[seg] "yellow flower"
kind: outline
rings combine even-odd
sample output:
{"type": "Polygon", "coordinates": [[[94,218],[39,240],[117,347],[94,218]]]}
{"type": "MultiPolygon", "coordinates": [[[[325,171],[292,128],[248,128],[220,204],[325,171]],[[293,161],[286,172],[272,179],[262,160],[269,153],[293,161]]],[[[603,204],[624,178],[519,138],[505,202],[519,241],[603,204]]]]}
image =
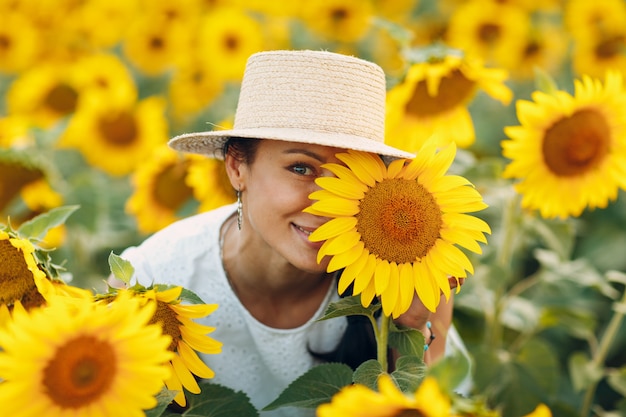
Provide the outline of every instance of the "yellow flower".
{"type": "Polygon", "coordinates": [[[318,253],[318,262],[327,255],[332,257],[326,269],[330,272],[344,268],[339,283],[339,292],[343,293],[350,284],[354,283],[353,294],[361,294],[361,303],[367,308],[375,295],[380,296],[384,314],[396,317],[408,310],[415,292],[429,310],[434,311],[439,304],[441,291],[448,300],[450,295],[449,276],[466,277],[467,272],[473,273],[473,267],[467,256],[456,245],[481,254],[481,248],[477,241],[487,242],[483,233],[491,233],[486,222],[464,213],[485,209],[486,205],[479,194],[464,177],[444,175],[455,157],[456,147],[452,144],[438,153],[433,142],[428,142],[413,161],[395,160],[387,168],[378,156],[356,151],[337,154],[337,158],[346,164],[347,168],[337,164],[324,165],[338,177],[323,177],[315,182],[324,189],[313,193],[309,197],[317,201],[304,211],[332,218],[309,236],[312,241],[325,241],[318,253]]]}
{"type": "Polygon", "coordinates": [[[191,28],[179,21],[169,20],[151,15],[140,15],[129,28],[128,33],[123,42],[123,50],[124,54],[131,64],[144,74],[151,76],[160,75],[176,67],[182,57],[189,53],[191,46],[191,28]]]}
{"type": "Polygon", "coordinates": [[[386,142],[391,145],[414,153],[430,137],[434,135],[440,139],[443,145],[453,141],[460,147],[468,147],[475,142],[474,124],[466,107],[480,89],[506,105],[512,98],[512,92],[504,83],[508,73],[501,69],[483,67],[481,63],[473,59],[461,56],[453,51],[440,51],[436,49],[432,52],[426,51],[425,60],[411,65],[404,80],[392,88],[387,95],[386,142]]]}
{"type": "Polygon", "coordinates": [[[609,70],[620,71],[626,71],[626,54],[624,51],[626,48],[626,28],[621,28],[618,30],[607,33],[606,31],[577,41],[574,46],[572,55],[573,66],[577,74],[583,74],[594,77],[603,77],[609,70]]]}
{"type": "Polygon", "coordinates": [[[28,119],[24,116],[14,115],[12,116],[0,117],[0,149],[5,148],[24,148],[33,145],[35,141],[33,135],[30,133],[28,119]]]}
{"type": "Polygon", "coordinates": [[[225,7],[217,7],[204,15],[198,35],[198,48],[196,53],[201,57],[203,64],[208,66],[218,79],[229,81],[241,81],[247,59],[252,54],[264,49],[263,31],[258,21],[240,9],[225,7]]]}
{"type": "Polygon", "coordinates": [[[222,160],[205,158],[193,160],[189,168],[187,179],[187,183],[193,190],[195,198],[201,202],[197,212],[208,211],[226,204],[232,203],[236,200],[233,188],[229,180],[222,160]]]}
{"type": "Polygon", "coordinates": [[[169,96],[172,107],[174,117],[179,121],[183,121],[194,116],[199,112],[207,107],[223,92],[224,88],[222,81],[215,73],[213,67],[205,64],[203,60],[193,57],[193,58],[182,62],[177,70],[173,73],[171,81],[169,84],[169,96]]]}
{"type": "Polygon", "coordinates": [[[535,409],[534,411],[524,416],[525,417],[552,417],[552,414],[550,409],[544,404],[539,404],[535,409]]]}
{"type": "Polygon", "coordinates": [[[534,92],[531,101],[521,100],[517,102],[517,114],[521,125],[505,127],[505,133],[510,139],[502,142],[503,155],[511,160],[503,174],[505,178],[513,178],[521,180],[514,187],[523,196],[522,207],[539,210],[544,218],[579,216],[586,207],[591,209],[607,207],[608,201],[617,198],[618,188],[626,188],[626,95],[621,74],[614,72],[607,75],[604,86],[601,81],[585,76],[580,80],[576,80],[574,96],[564,91],[556,91],[550,94],[538,91],[534,92]]]}
{"type": "Polygon", "coordinates": [[[308,0],[302,4],[300,16],[307,27],[317,34],[329,40],[344,42],[355,42],[364,37],[371,25],[374,14],[374,10],[370,0],[365,1],[359,0],[308,0]]]}
{"type": "Polygon", "coordinates": [[[0,303],[11,305],[17,300],[19,300],[33,290],[45,285],[47,280],[45,272],[40,269],[34,256],[35,248],[28,239],[13,237],[5,231],[0,230],[0,263],[2,270],[0,277],[0,303]]]}
{"type": "Polygon", "coordinates": [[[163,381],[168,378],[169,371],[165,363],[170,360],[172,355],[167,348],[170,338],[162,334],[160,327],[147,324],[154,312],[155,306],[141,308],[138,301],[124,297],[109,305],[95,303],[89,299],[73,299],[69,303],[65,297],[53,297],[46,307],[28,311],[14,309],[12,319],[0,332],[0,401],[5,415],[65,417],[84,415],[103,417],[115,415],[133,417],[145,416],[143,410],[156,406],[155,396],[163,386],[163,381]]]}
{"type": "Polygon", "coordinates": [[[565,27],[573,38],[577,41],[583,40],[589,38],[594,38],[601,33],[613,33],[622,31],[626,23],[626,4],[621,0],[605,0],[601,1],[575,0],[569,0],[566,4],[563,15],[563,19],[565,27]]]}
{"type": "Polygon", "coordinates": [[[32,22],[25,16],[17,12],[13,12],[9,10],[1,10],[2,16],[2,25],[0,25],[0,73],[16,73],[25,69],[33,65],[36,60],[42,44],[40,37],[40,33],[32,22]]]}
{"type": "Polygon", "coordinates": [[[180,211],[192,199],[193,191],[185,182],[191,160],[198,156],[192,155],[183,155],[171,149],[164,143],[155,150],[149,158],[138,166],[132,178],[134,192],[126,202],[126,211],[137,219],[139,231],[146,234],[154,232],[172,223],[181,217],[180,211]]]}
{"type": "Polygon", "coordinates": [[[0,188],[0,210],[4,210],[16,197],[24,186],[45,176],[44,169],[25,152],[20,152],[0,149],[0,183],[3,185],[0,188]]]}
{"type": "Polygon", "coordinates": [[[514,61],[510,51],[521,50],[525,42],[530,25],[529,12],[510,2],[501,2],[493,0],[470,0],[458,6],[450,18],[448,29],[445,40],[450,46],[462,50],[469,55],[477,57],[487,63],[508,69],[512,69],[514,61]]]}
{"type": "Polygon", "coordinates": [[[75,147],[79,149],[85,158],[92,166],[100,168],[110,174],[119,176],[128,174],[149,154],[158,146],[168,141],[168,124],[165,115],[165,101],[162,97],[152,96],[128,106],[116,106],[106,107],[107,102],[96,108],[86,108],[75,114],[67,128],[62,139],[63,146],[75,147]]]}
{"type": "Polygon", "coordinates": [[[443,394],[435,379],[427,377],[423,380],[416,392],[410,396],[402,392],[397,388],[389,375],[383,373],[378,380],[378,392],[371,390],[363,385],[355,384],[346,387],[334,395],[330,403],[320,405],[317,409],[317,417],[398,417],[403,416],[438,417],[449,417],[451,408],[450,400],[443,394]]]}
{"type": "Polygon", "coordinates": [[[74,78],[75,72],[71,70],[71,65],[64,63],[62,64],[46,64],[38,65],[20,74],[11,84],[7,93],[6,98],[9,115],[25,116],[33,124],[40,127],[49,127],[64,117],[71,115],[77,109],[79,98],[79,89],[74,78]]]}
{"type": "Polygon", "coordinates": [[[154,289],[136,294],[148,300],[148,304],[156,304],[156,309],[150,323],[160,323],[163,333],[171,337],[169,350],[175,353],[168,364],[171,369],[170,377],[165,381],[167,387],[171,390],[180,391],[174,400],[183,407],[187,404],[183,388],[194,394],[200,393],[200,388],[194,376],[195,375],[201,378],[212,378],[214,373],[199,357],[196,352],[197,351],[209,354],[217,354],[221,352],[222,343],[207,336],[214,328],[196,323],[192,319],[202,318],[212,313],[217,308],[217,304],[200,304],[184,305],[180,303],[180,298],[182,287],[175,287],[165,290],[154,289]]]}

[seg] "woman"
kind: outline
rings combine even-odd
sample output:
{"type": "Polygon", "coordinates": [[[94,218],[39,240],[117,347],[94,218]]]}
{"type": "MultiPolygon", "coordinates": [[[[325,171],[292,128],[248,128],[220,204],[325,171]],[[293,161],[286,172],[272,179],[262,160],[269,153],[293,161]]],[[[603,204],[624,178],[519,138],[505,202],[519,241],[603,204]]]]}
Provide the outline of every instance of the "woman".
{"type": "MultiPolygon", "coordinates": [[[[233,130],[185,134],[170,140],[173,149],[224,159],[227,173],[238,198],[238,203],[182,220],[155,234],[138,247],[130,248],[121,255],[135,267],[135,278],[145,286],[153,282],[180,285],[195,292],[207,303],[217,303],[220,307],[203,322],[217,329],[210,335],[224,344],[222,354],[202,356],[215,374],[214,382],[245,392],[259,410],[270,403],[295,379],[323,359],[342,360],[355,367],[370,354],[357,345],[357,357],[344,348],[361,331],[348,330],[348,320],[341,318],[317,322],[331,301],[338,300],[336,276],[326,272],[328,260],[315,261],[320,244],[309,241],[308,236],[328,219],[302,212],[312,203],[308,195],[318,189],[315,178],[333,175],[321,166],[330,162],[340,163],[335,154],[350,149],[370,152],[391,158],[411,158],[415,155],[384,145],[385,76],[375,64],[355,58],[327,52],[305,51],[271,51],[251,55],[244,74],[233,130]]],[[[442,303],[437,313],[431,314],[416,298],[411,309],[397,321],[420,330],[429,338],[428,320],[439,334],[425,354],[427,363],[442,355],[446,344],[446,331],[450,325],[452,303],[442,303]]],[[[279,410],[263,416],[298,415],[299,410],[279,410]]]]}

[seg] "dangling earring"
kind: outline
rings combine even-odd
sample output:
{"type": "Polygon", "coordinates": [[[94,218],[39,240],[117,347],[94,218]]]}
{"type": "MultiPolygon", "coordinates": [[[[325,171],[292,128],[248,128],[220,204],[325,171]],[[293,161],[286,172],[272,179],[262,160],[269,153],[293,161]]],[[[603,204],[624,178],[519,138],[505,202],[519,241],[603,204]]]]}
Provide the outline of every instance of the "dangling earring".
{"type": "Polygon", "coordinates": [[[237,200],[237,222],[238,230],[241,230],[242,226],[243,216],[242,204],[241,197],[241,192],[239,188],[236,192],[237,200]]]}

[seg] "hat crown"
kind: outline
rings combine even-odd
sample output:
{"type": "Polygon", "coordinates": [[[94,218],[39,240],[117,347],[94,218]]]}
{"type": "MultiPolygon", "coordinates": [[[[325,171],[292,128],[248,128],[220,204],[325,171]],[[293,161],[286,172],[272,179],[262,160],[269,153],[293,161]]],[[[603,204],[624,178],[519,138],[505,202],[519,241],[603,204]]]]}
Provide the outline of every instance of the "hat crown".
{"type": "Polygon", "coordinates": [[[384,137],[386,80],[382,69],[375,64],[358,58],[322,51],[272,51],[254,54],[248,60],[242,83],[234,124],[234,130],[267,128],[286,129],[293,128],[303,130],[359,136],[383,143],[384,137]]]}

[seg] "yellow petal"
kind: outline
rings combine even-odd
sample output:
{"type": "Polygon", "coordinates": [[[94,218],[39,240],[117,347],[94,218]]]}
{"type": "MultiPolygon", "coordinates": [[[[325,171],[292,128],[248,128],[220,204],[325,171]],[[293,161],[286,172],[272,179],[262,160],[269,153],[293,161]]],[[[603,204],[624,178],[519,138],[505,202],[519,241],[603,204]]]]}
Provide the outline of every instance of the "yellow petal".
{"type": "Polygon", "coordinates": [[[309,240],[314,242],[323,241],[341,234],[355,229],[358,221],[355,217],[338,217],[328,221],[319,227],[309,236],[309,240]]]}
{"type": "Polygon", "coordinates": [[[343,252],[332,257],[327,268],[327,272],[333,272],[340,269],[345,267],[357,260],[364,248],[364,243],[360,241],[351,248],[343,252]]]}
{"type": "Polygon", "coordinates": [[[178,344],[178,351],[183,361],[188,368],[191,372],[199,377],[204,378],[213,378],[215,374],[198,356],[194,350],[185,343],[183,342],[178,344]]]}
{"type": "Polygon", "coordinates": [[[200,393],[200,388],[196,380],[192,374],[187,368],[178,355],[175,355],[171,361],[174,371],[176,375],[182,384],[186,389],[192,393],[196,394],[200,393]]]}

